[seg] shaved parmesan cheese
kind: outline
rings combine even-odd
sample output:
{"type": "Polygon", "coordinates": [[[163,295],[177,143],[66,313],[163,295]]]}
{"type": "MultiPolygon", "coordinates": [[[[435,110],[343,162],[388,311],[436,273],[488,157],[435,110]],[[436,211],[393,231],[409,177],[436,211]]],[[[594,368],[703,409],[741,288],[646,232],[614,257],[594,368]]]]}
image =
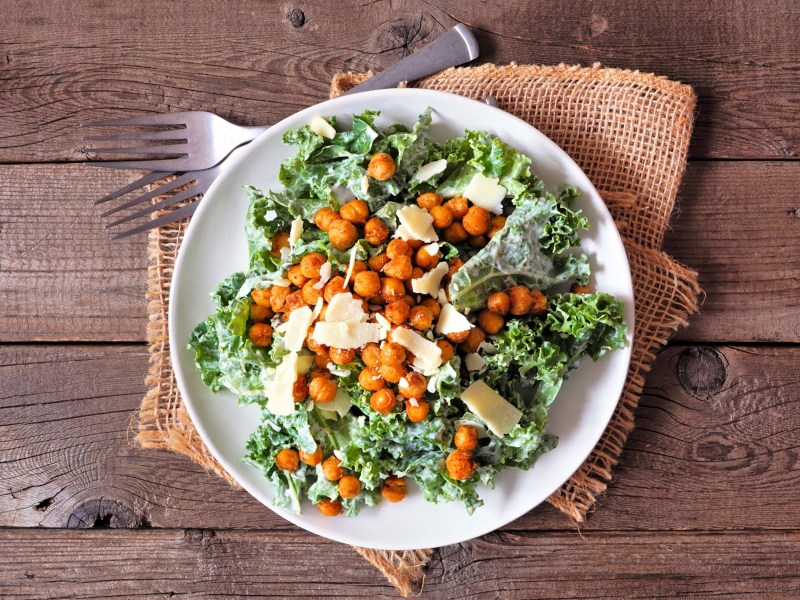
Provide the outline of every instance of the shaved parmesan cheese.
{"type": "Polygon", "coordinates": [[[284,342],[286,349],[295,352],[299,352],[302,348],[309,328],[313,321],[313,313],[310,307],[305,306],[292,310],[287,321],[277,327],[277,331],[285,333],[284,342]]]}
{"type": "Polygon", "coordinates": [[[402,387],[408,387],[408,382],[406,378],[404,377],[402,377],[399,382],[399,386],[402,387]]]}
{"type": "Polygon", "coordinates": [[[361,300],[354,298],[352,294],[348,293],[341,293],[334,296],[328,304],[325,317],[325,321],[330,323],[337,322],[367,322],[368,314],[364,312],[361,300]]]}
{"type": "Polygon", "coordinates": [[[499,185],[499,178],[488,178],[481,173],[477,173],[472,179],[463,192],[463,196],[470,200],[476,205],[496,214],[502,214],[502,203],[507,191],[505,187],[499,185]]]}
{"type": "Polygon", "coordinates": [[[289,243],[291,248],[294,248],[295,244],[299,241],[302,235],[303,231],[303,221],[301,217],[297,217],[292,221],[289,238],[289,243]]]}
{"type": "Polygon", "coordinates": [[[424,247],[425,251],[431,256],[436,256],[439,252],[440,248],[440,244],[436,243],[432,243],[425,246],[424,247]]]}
{"type": "Polygon", "coordinates": [[[361,191],[364,196],[368,195],[369,191],[369,178],[367,175],[363,175],[361,179],[361,191]]]}
{"type": "Polygon", "coordinates": [[[295,404],[293,396],[293,386],[298,374],[298,361],[299,355],[295,352],[291,352],[284,357],[282,361],[277,367],[275,371],[275,376],[268,388],[267,393],[268,401],[266,407],[273,414],[281,416],[286,416],[290,414],[294,411],[295,404]]]}
{"type": "Polygon", "coordinates": [[[318,282],[311,287],[318,290],[322,289],[329,280],[332,272],[332,266],[330,262],[326,261],[320,268],[320,277],[318,282]]]}
{"type": "Polygon", "coordinates": [[[402,327],[398,327],[392,332],[391,339],[411,352],[415,357],[414,366],[426,371],[435,369],[442,364],[442,354],[441,349],[434,343],[426,339],[414,331],[402,327]]]}
{"type": "Polygon", "coordinates": [[[394,237],[399,237],[404,240],[414,239],[426,242],[434,242],[438,241],[438,236],[434,230],[433,225],[433,217],[425,210],[417,206],[411,205],[404,207],[397,211],[397,216],[400,222],[394,237]]]}
{"type": "Polygon", "coordinates": [[[445,262],[440,262],[437,266],[432,269],[418,278],[412,279],[411,286],[414,293],[428,294],[433,297],[437,296],[441,287],[441,281],[448,272],[450,266],[445,262]]]}
{"type": "Polygon", "coordinates": [[[310,129],[316,134],[328,139],[332,139],[336,134],[336,130],[324,119],[320,116],[316,116],[311,119],[309,125],[310,129]]]}
{"type": "Polygon", "coordinates": [[[471,411],[485,422],[490,431],[499,436],[507,435],[518,423],[522,415],[520,411],[486,384],[483,380],[478,380],[461,393],[461,399],[471,411]]]}
{"type": "Polygon", "coordinates": [[[316,319],[321,313],[322,309],[324,305],[324,301],[322,297],[321,297],[317,299],[317,301],[313,310],[313,318],[316,319]]]}
{"type": "Polygon", "coordinates": [[[306,374],[311,371],[314,365],[314,355],[301,355],[298,357],[297,368],[297,372],[300,374],[306,374]]]}
{"type": "Polygon", "coordinates": [[[312,337],[317,343],[343,349],[359,349],[368,343],[377,343],[381,338],[380,326],[375,323],[350,322],[317,322],[312,337]]]}
{"type": "Polygon", "coordinates": [[[408,401],[414,407],[419,407],[419,401],[415,398],[411,397],[408,401]]]}
{"type": "Polygon", "coordinates": [[[277,216],[277,212],[273,210],[269,210],[265,211],[264,216],[265,220],[269,222],[270,221],[274,220],[277,216]]]}
{"type": "Polygon", "coordinates": [[[470,353],[465,356],[465,364],[468,371],[480,371],[486,365],[486,361],[477,353],[470,353]]]}
{"type": "Polygon", "coordinates": [[[291,283],[288,279],[283,278],[279,278],[272,281],[272,285],[282,287],[290,287],[291,283]]]}
{"type": "Polygon", "coordinates": [[[354,267],[356,260],[356,255],[358,251],[359,246],[355,244],[351,250],[349,264],[348,268],[343,285],[344,288],[346,288],[350,280],[354,267]]]}
{"type": "Polygon", "coordinates": [[[339,387],[333,401],[323,404],[325,410],[336,412],[340,416],[344,416],[349,410],[352,405],[352,401],[350,396],[345,389],[339,387]]]}
{"type": "Polygon", "coordinates": [[[447,166],[447,161],[445,158],[422,165],[413,177],[419,181],[426,181],[432,177],[444,171],[447,166]]]}
{"type": "Polygon", "coordinates": [[[435,332],[443,335],[461,332],[471,329],[473,326],[464,315],[458,312],[452,304],[446,303],[442,308],[436,327],[435,332]]]}
{"type": "Polygon", "coordinates": [[[444,289],[440,289],[437,295],[437,300],[438,298],[439,303],[443,305],[448,303],[447,293],[444,289]]]}

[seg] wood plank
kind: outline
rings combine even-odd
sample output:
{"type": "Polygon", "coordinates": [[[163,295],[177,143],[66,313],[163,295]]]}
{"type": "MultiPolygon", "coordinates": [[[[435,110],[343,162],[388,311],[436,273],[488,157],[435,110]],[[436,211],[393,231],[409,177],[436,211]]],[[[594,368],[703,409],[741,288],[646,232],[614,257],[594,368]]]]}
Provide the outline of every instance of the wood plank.
{"type": "Polygon", "coordinates": [[[477,0],[406,0],[401,3],[344,1],[333,12],[324,0],[310,0],[300,5],[243,0],[233,10],[222,0],[178,5],[150,0],[132,5],[124,0],[26,5],[25,11],[4,0],[6,38],[0,58],[0,111],[5,117],[0,139],[0,162],[76,161],[86,157],[77,126],[83,121],[131,113],[205,109],[243,123],[272,123],[304,107],[326,98],[330,77],[339,70],[383,69],[460,20],[472,26],[479,38],[484,62],[595,63],[659,73],[694,85],[701,97],[693,153],[697,157],[796,158],[800,153],[800,141],[793,103],[798,93],[800,8],[794,0],[768,0],[756,3],[728,0],[710,6],[688,0],[653,5],[627,0],[596,6],[581,0],[558,3],[521,3],[507,0],[486,4],[477,0]]]}
{"type": "MultiPolygon", "coordinates": [[[[129,418],[142,397],[146,357],[143,346],[0,346],[0,422],[0,526],[64,527],[104,525],[115,527],[252,528],[287,531],[295,529],[250,497],[181,457],[165,452],[130,448],[129,418]]],[[[796,432],[800,424],[800,347],[672,347],[663,352],[650,376],[634,429],[606,496],[584,526],[582,531],[759,528],[800,528],[794,498],[800,494],[800,479],[796,475],[796,432]]],[[[571,522],[547,504],[505,527],[510,531],[575,531],[571,522]]]]}
{"type": "MultiPolygon", "coordinates": [[[[102,227],[101,209],[92,205],[92,200],[135,179],[135,175],[77,165],[0,166],[0,268],[0,341],[143,341],[145,329],[145,236],[114,242],[102,227]]],[[[667,250],[679,260],[700,271],[700,281],[707,295],[699,314],[692,316],[690,329],[680,333],[680,339],[691,341],[791,342],[800,340],[800,272],[796,259],[800,252],[800,206],[793,192],[800,187],[800,163],[790,162],[725,162],[706,161],[689,164],[673,228],[668,237],[667,250]]]]}
{"type": "MultiPolygon", "coordinates": [[[[397,594],[381,576],[349,548],[300,532],[181,530],[99,531],[0,529],[0,554],[13,557],[0,576],[0,594],[9,598],[29,598],[139,596],[258,597],[397,598],[397,594]]],[[[425,580],[424,597],[431,600],[449,598],[623,598],[743,596],[794,598],[800,583],[800,532],[773,532],[589,534],[583,538],[569,534],[495,533],[460,545],[443,548],[435,554],[425,580]]]]}

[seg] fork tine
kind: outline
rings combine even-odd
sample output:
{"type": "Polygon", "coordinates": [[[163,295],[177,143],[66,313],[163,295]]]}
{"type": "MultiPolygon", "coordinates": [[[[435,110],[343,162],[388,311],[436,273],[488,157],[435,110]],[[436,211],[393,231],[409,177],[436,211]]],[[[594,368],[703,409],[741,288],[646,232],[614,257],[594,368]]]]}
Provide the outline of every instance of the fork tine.
{"type": "Polygon", "coordinates": [[[174,129],[155,131],[132,133],[126,133],[103,135],[92,135],[82,136],[82,141],[134,141],[141,140],[145,141],[168,140],[182,140],[186,141],[186,128],[174,129]]]}
{"type": "Polygon", "coordinates": [[[131,126],[136,125],[140,126],[149,125],[172,125],[176,126],[185,124],[187,112],[169,112],[167,113],[156,113],[134,117],[119,118],[113,119],[89,121],[81,124],[81,127],[116,126],[131,126]]]}
{"type": "Polygon", "coordinates": [[[155,172],[151,172],[131,183],[99,199],[94,202],[95,205],[101,204],[110,200],[127,194],[135,190],[155,182],[163,178],[170,176],[173,173],[155,172]]]}
{"type": "Polygon", "coordinates": [[[106,168],[154,171],[185,171],[198,168],[196,165],[192,167],[188,158],[170,158],[168,159],[141,160],[119,161],[88,161],[84,163],[85,165],[106,168]]]}
{"type": "Polygon", "coordinates": [[[177,221],[181,220],[192,215],[196,211],[201,200],[199,199],[191,203],[152,220],[131,229],[114,235],[112,239],[119,239],[171,223],[177,221]]]}
{"type": "MultiPolygon", "coordinates": [[[[191,173],[186,173],[173,180],[166,183],[156,189],[136,197],[101,214],[101,217],[106,217],[117,212],[165,194],[194,180],[195,176],[191,173]]],[[[160,173],[159,179],[169,176],[169,173],[160,173]]]]}
{"type": "Polygon", "coordinates": [[[108,228],[121,224],[152,213],[180,202],[191,198],[206,191],[202,186],[193,185],[193,186],[181,192],[167,198],[153,205],[147,207],[136,212],[121,218],[107,225],[108,228]]]}
{"type": "Polygon", "coordinates": [[[178,143],[180,144],[158,145],[131,147],[114,147],[86,148],[82,150],[85,152],[110,154],[162,154],[164,155],[179,154],[187,157],[189,147],[188,143],[178,143]]]}

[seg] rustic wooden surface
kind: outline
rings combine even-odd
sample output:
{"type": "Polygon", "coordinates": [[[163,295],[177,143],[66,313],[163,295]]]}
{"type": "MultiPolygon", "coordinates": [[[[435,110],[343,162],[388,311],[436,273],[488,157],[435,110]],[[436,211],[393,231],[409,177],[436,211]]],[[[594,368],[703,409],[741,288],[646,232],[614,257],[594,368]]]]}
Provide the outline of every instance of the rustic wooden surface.
{"type": "Polygon", "coordinates": [[[800,132],[796,115],[800,86],[800,5],[793,0],[689,2],[500,2],[417,0],[336,3],[198,0],[190,3],[112,0],[50,3],[0,0],[0,398],[0,596],[22,598],[144,596],[397,597],[381,576],[346,547],[316,538],[279,519],[248,496],[174,454],[131,447],[129,420],[141,398],[146,367],[143,238],[110,243],[91,200],[131,180],[131,175],[74,165],[86,157],[77,127],[81,121],[120,114],[204,108],[244,123],[270,123],[325,97],[330,76],[340,69],[382,69],[459,20],[475,28],[485,61],[593,63],[652,71],[695,85],[700,97],[690,161],[667,250],[699,272],[708,298],[692,322],[660,356],[649,378],[633,431],[609,489],[579,534],[556,510],[544,505],[489,536],[435,552],[422,597],[441,598],[800,597],[800,513],[797,509],[800,413],[800,162],[800,132]]]}

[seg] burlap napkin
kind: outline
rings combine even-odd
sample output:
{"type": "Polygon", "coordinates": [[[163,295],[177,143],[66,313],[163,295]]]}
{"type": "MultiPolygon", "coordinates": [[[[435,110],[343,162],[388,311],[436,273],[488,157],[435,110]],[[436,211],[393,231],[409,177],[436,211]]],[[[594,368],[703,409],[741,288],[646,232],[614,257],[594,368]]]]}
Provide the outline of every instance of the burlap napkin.
{"type": "MultiPolygon", "coordinates": [[[[446,91],[480,99],[492,95],[502,108],[529,122],[560,145],[588,175],[608,205],[624,238],[635,286],[636,322],[632,360],[620,402],[603,437],[585,463],[548,501],[579,524],[608,484],[630,430],[645,379],[657,352],[696,309],[699,290],[696,274],[660,251],[685,164],[696,98],[690,87],[653,75],[614,69],[569,67],[488,65],[448,70],[418,83],[416,87],[446,91]]],[[[150,363],[147,394],[139,412],[137,439],[141,447],[167,449],[181,453],[236,485],[203,445],[182,403],[171,368],[167,332],[167,303],[174,262],[186,226],[186,222],[154,230],[150,237],[148,278],[150,363]]],[[[432,550],[397,552],[354,549],[379,569],[404,596],[421,580],[432,550]]],[[[336,96],[368,77],[361,73],[335,76],[330,95],[336,96]]]]}

